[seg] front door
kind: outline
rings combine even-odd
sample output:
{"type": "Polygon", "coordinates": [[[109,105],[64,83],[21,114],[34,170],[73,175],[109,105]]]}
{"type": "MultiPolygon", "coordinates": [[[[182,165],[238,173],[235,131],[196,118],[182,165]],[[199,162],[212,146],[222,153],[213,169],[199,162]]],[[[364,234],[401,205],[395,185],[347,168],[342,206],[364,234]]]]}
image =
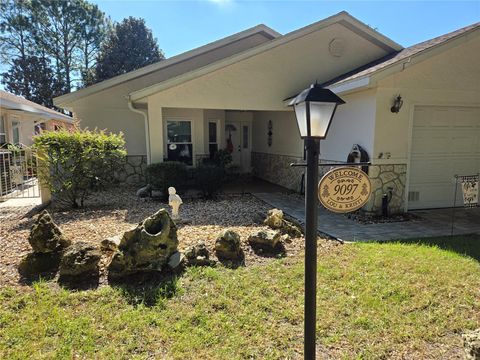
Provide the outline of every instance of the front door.
{"type": "Polygon", "coordinates": [[[250,122],[238,121],[227,121],[225,124],[225,130],[226,148],[232,153],[232,163],[238,166],[242,172],[251,172],[251,126],[250,122]]]}

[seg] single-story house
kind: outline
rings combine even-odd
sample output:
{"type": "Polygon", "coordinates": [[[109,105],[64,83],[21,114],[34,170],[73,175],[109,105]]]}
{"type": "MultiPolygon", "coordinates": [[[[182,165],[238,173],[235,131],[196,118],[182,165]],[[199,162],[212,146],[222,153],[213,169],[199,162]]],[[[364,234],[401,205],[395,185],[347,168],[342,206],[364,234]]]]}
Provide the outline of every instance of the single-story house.
{"type": "Polygon", "coordinates": [[[82,126],[125,133],[128,153],[132,160],[128,173],[137,174],[135,167],[143,163],[179,160],[193,166],[216,149],[228,147],[233,151],[233,161],[246,172],[297,191],[301,189],[303,169],[288,164],[303,161],[304,152],[293,111],[284,101],[316,81],[329,88],[347,102],[338,108],[326,139],[321,142],[321,162],[343,162],[351,158],[354,146],[361,149],[362,157],[372,162],[369,171],[374,192],[365,210],[380,211],[382,194],[391,193],[390,209],[394,212],[411,209],[449,207],[453,202],[454,174],[478,174],[480,167],[480,22],[406,49],[345,12],[333,16],[284,35],[279,34],[263,24],[171,58],[56,98],[55,104],[74,113],[82,126]]]}
{"type": "Polygon", "coordinates": [[[22,97],[0,90],[0,147],[8,143],[17,145],[20,144],[29,147],[33,142],[32,137],[43,130],[53,131],[63,127],[72,128],[74,123],[73,118],[28,100],[22,97]]]}

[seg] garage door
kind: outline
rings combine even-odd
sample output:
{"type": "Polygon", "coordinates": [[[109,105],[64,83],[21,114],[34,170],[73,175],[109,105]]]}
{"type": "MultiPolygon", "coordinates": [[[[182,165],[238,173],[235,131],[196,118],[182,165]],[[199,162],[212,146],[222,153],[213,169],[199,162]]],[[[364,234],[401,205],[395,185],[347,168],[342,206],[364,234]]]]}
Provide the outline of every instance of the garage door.
{"type": "MultiPolygon", "coordinates": [[[[409,209],[453,207],[455,184],[454,175],[474,175],[480,172],[480,108],[472,107],[449,107],[415,106],[413,126],[408,202],[409,209]]],[[[459,186],[457,197],[457,205],[462,204],[461,192],[459,186]]]]}

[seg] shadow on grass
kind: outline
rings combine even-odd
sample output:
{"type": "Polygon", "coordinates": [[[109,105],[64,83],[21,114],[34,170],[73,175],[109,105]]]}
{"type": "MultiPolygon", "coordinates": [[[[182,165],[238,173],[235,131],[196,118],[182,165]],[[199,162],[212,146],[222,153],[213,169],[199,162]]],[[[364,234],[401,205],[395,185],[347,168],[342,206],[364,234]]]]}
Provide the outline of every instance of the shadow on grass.
{"type": "Polygon", "coordinates": [[[121,290],[121,293],[128,303],[134,306],[142,305],[150,307],[160,304],[162,300],[174,297],[179,291],[178,281],[181,274],[177,273],[170,273],[166,274],[156,273],[137,273],[125,277],[121,279],[108,279],[111,286],[121,290]]]}
{"type": "Polygon", "coordinates": [[[472,234],[468,235],[459,235],[439,237],[417,238],[404,239],[387,241],[381,243],[392,243],[392,242],[404,244],[416,244],[437,247],[444,250],[448,250],[466,256],[470,257],[480,262],[480,234],[472,234]]]}

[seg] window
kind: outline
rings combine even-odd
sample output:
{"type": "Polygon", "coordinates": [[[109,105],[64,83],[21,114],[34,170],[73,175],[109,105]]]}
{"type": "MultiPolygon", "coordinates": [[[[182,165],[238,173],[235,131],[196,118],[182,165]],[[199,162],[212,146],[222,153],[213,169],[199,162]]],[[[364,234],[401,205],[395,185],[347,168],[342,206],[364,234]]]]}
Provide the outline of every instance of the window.
{"type": "Polygon", "coordinates": [[[12,128],[13,144],[19,144],[20,142],[20,128],[19,130],[20,125],[18,121],[12,121],[12,128]]]}
{"type": "Polygon", "coordinates": [[[246,125],[244,125],[243,128],[243,134],[242,132],[243,140],[243,147],[244,149],[248,149],[249,147],[249,127],[246,125]]]}
{"type": "Polygon", "coordinates": [[[4,145],[6,142],[6,130],[5,121],[5,117],[2,115],[0,118],[0,146],[4,145]]]}
{"type": "Polygon", "coordinates": [[[215,154],[218,150],[218,144],[217,129],[218,129],[216,121],[211,121],[210,120],[208,129],[209,143],[209,153],[210,159],[214,159],[213,158],[215,154]]]}
{"type": "Polygon", "coordinates": [[[193,154],[191,121],[167,121],[167,160],[184,162],[188,165],[193,165],[193,154]]]}

